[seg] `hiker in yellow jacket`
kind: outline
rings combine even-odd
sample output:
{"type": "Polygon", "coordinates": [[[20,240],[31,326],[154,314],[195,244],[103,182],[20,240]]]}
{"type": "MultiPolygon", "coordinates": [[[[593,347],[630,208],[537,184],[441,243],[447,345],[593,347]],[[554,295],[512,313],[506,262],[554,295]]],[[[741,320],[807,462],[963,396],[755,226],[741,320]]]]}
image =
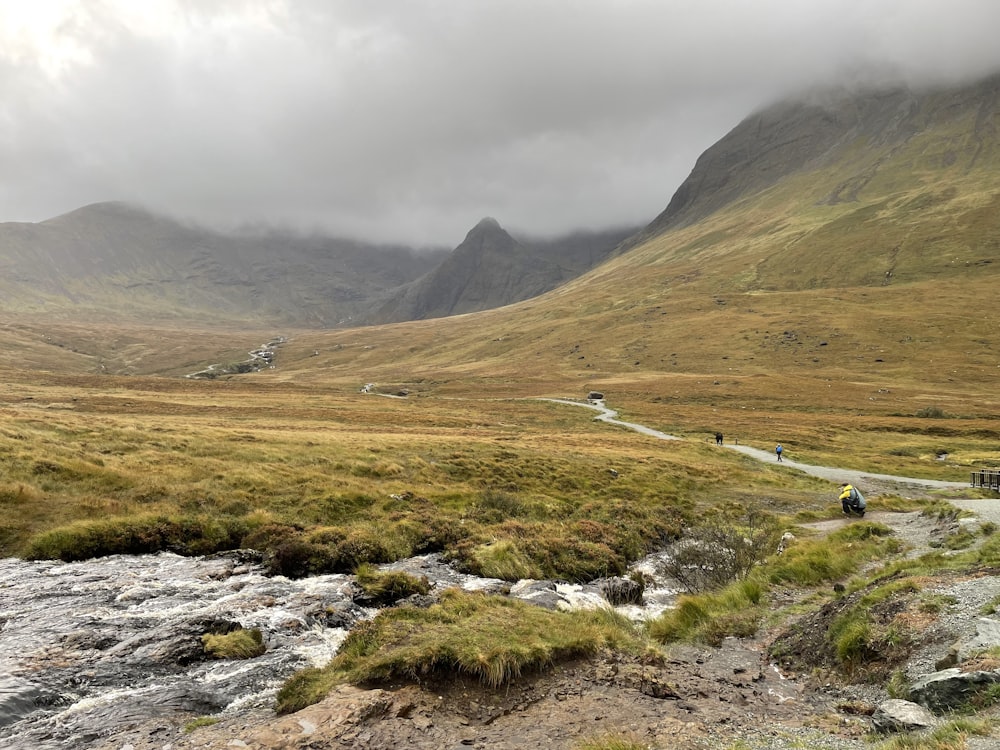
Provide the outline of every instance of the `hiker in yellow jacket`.
{"type": "Polygon", "coordinates": [[[841,493],[838,498],[841,501],[844,514],[849,515],[855,512],[861,517],[865,516],[866,503],[862,494],[851,484],[846,482],[841,484],[841,493]]]}

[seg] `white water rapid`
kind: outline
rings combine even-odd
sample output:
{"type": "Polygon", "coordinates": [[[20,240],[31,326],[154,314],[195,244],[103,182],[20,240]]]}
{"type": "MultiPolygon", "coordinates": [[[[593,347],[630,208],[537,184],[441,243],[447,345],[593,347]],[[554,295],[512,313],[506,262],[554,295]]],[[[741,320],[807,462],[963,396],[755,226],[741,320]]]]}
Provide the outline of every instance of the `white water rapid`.
{"type": "MultiPolygon", "coordinates": [[[[353,603],[352,575],[326,575],[297,580],[266,576],[258,555],[246,550],[189,559],[168,553],[144,556],[113,556],[75,563],[0,559],[0,746],[6,750],[83,750],[128,727],[165,715],[195,717],[272,709],[278,687],[296,670],[329,662],[352,625],[375,614],[353,603]],[[249,660],[213,660],[205,657],[201,634],[234,626],[260,629],[267,652],[249,660]]],[[[469,590],[507,591],[528,601],[560,609],[607,606],[597,587],[525,581],[515,585],[459,574],[432,554],[381,567],[427,576],[434,589],[456,586],[469,590]]],[[[621,608],[632,617],[645,618],[664,609],[673,591],[650,591],[646,607],[621,608]]]]}

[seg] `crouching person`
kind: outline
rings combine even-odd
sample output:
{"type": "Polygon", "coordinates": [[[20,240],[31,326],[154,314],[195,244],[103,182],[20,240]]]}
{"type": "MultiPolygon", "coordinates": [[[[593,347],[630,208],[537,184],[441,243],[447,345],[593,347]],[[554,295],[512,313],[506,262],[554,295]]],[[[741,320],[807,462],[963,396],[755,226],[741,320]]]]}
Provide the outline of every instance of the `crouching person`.
{"type": "Polygon", "coordinates": [[[843,513],[849,515],[856,512],[860,518],[865,516],[866,502],[863,496],[854,486],[849,483],[842,483],[841,488],[841,493],[839,498],[842,503],[843,513]]]}

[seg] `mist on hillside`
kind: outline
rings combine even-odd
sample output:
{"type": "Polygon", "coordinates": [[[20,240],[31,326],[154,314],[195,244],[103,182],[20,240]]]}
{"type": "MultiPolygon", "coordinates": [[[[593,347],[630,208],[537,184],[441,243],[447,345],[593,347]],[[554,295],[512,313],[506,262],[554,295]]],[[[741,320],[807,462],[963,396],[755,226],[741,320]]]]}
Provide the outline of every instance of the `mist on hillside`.
{"type": "Polygon", "coordinates": [[[318,0],[268,3],[240,0],[223,4],[90,2],[78,0],[57,5],[10,3],[0,9],[0,77],[5,97],[0,156],[6,167],[0,187],[1,220],[38,222],[95,202],[122,200],[226,229],[278,226],[379,242],[454,247],[482,216],[493,216],[523,235],[552,236],[575,230],[642,225],[661,211],[703,151],[752,111],[793,93],[841,85],[952,83],[1000,69],[1000,6],[992,1],[844,3],[840,0],[771,0],[750,4],[735,0],[599,3],[522,2],[448,2],[329,3],[318,0]]]}

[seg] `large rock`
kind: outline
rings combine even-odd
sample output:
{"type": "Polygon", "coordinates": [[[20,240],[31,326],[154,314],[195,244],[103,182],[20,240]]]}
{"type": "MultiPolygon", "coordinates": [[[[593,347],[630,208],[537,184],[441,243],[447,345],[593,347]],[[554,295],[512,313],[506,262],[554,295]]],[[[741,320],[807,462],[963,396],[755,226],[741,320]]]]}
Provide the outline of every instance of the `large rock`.
{"type": "Polygon", "coordinates": [[[966,641],[957,644],[957,658],[960,663],[968,660],[978,654],[1000,645],[1000,621],[987,617],[981,617],[977,619],[975,635],[966,641]]]}
{"type": "Polygon", "coordinates": [[[0,682],[0,726],[11,724],[23,718],[35,710],[37,702],[43,697],[44,691],[36,684],[21,679],[10,677],[1,677],[0,682]]]}
{"type": "Polygon", "coordinates": [[[171,622],[151,627],[115,645],[107,651],[107,655],[120,656],[124,662],[132,666],[141,665],[145,668],[156,666],[186,665],[207,659],[201,639],[205,633],[224,634],[240,628],[239,623],[208,617],[203,617],[180,623],[171,622]]]}
{"type": "Polygon", "coordinates": [[[939,671],[922,677],[911,686],[909,698],[934,712],[941,712],[967,705],[974,696],[991,685],[1000,682],[1000,671],[976,671],[964,672],[958,667],[939,671]]]}
{"type": "Polygon", "coordinates": [[[65,716],[59,728],[64,737],[74,738],[64,747],[85,747],[90,742],[115,731],[121,731],[142,726],[151,720],[166,717],[198,717],[216,714],[232,702],[232,696],[204,689],[193,683],[130,695],[129,700],[93,704],[72,712],[65,716]]]}
{"type": "Polygon", "coordinates": [[[554,610],[560,609],[565,599],[559,594],[555,581],[546,580],[522,579],[510,587],[510,596],[520,599],[541,607],[554,610]]]}
{"type": "Polygon", "coordinates": [[[875,729],[885,733],[926,729],[934,727],[938,722],[936,718],[927,708],[909,701],[898,699],[890,699],[879,705],[872,717],[872,722],[875,729]]]}
{"type": "Polygon", "coordinates": [[[631,579],[616,576],[598,581],[597,585],[602,595],[614,606],[629,604],[642,605],[644,590],[643,585],[631,579]]]}

